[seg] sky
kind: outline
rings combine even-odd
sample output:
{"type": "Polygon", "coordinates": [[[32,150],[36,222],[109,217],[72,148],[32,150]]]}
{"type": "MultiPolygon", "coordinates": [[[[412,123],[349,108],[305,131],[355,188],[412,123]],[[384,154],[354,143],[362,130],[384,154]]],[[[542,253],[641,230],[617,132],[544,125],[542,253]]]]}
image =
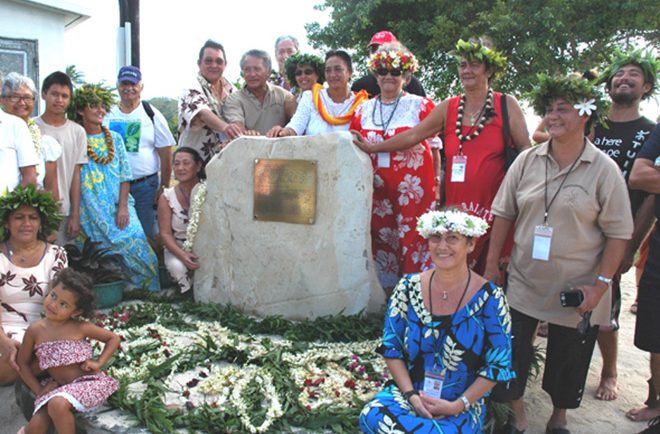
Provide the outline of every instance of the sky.
{"type": "MultiPolygon", "coordinates": [[[[140,15],[141,67],[144,85],[143,98],[148,99],[159,96],[178,97],[185,88],[194,82],[198,69],[196,63],[199,49],[207,39],[211,38],[223,44],[227,55],[228,66],[223,75],[233,83],[239,78],[240,70],[238,65],[241,55],[248,50],[255,48],[267,51],[276,63],[274,56],[274,41],[280,35],[292,35],[298,39],[303,52],[314,52],[307,40],[304,24],[316,21],[323,25],[329,22],[329,12],[313,9],[323,0],[241,0],[233,1],[185,0],[181,2],[154,0],[140,0],[140,15]]],[[[89,0],[93,13],[90,19],[65,32],[65,65],[73,64],[84,74],[87,81],[104,81],[114,86],[118,65],[115,53],[118,35],[118,2],[114,0],[89,0]]],[[[658,97],[642,103],[641,113],[655,121],[660,114],[660,103],[658,97]]],[[[539,119],[526,109],[530,135],[539,119]]]]}
{"type": "MultiPolygon", "coordinates": [[[[183,89],[195,80],[198,69],[196,64],[199,49],[208,38],[213,39],[223,44],[227,55],[228,66],[223,75],[232,82],[239,78],[240,70],[238,64],[242,53],[254,48],[266,50],[274,60],[274,41],[280,35],[292,35],[298,39],[304,52],[313,52],[307,41],[304,25],[309,22],[318,21],[323,25],[328,22],[327,13],[314,10],[314,6],[322,0],[236,0],[223,1],[187,0],[181,2],[154,0],[140,0],[140,17],[141,69],[145,86],[142,96],[147,99],[158,96],[178,97],[183,89]]],[[[91,18],[65,32],[65,65],[73,64],[84,74],[87,81],[104,81],[114,85],[118,68],[115,53],[119,22],[118,0],[92,0],[93,13],[91,18]]]]}

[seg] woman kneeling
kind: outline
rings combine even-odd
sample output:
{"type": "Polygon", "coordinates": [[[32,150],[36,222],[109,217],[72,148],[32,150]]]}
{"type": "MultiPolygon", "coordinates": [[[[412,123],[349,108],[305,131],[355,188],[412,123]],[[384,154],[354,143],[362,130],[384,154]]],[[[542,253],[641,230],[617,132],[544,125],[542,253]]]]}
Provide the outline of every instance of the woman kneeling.
{"type": "Polygon", "coordinates": [[[418,218],[417,230],[427,240],[435,269],[403,277],[392,294],[385,320],[383,342],[378,351],[384,356],[393,380],[367,404],[360,416],[360,425],[363,432],[483,433],[485,417],[484,398],[498,381],[508,381],[515,377],[511,367],[510,319],[506,299],[501,289],[470,270],[467,265],[467,256],[475,247],[476,238],[486,233],[488,226],[485,220],[451,208],[445,211],[431,211],[418,218]]]}

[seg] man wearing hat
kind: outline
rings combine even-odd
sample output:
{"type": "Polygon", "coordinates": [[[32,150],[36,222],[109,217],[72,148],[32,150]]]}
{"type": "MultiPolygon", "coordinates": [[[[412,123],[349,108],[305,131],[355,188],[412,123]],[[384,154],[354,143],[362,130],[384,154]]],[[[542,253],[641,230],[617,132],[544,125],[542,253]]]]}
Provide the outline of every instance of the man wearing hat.
{"type": "MultiPolygon", "coordinates": [[[[354,82],[351,88],[352,92],[358,92],[363,89],[366,90],[371,98],[380,94],[380,90],[376,78],[373,74],[368,74],[354,82]]],[[[380,45],[398,42],[397,38],[390,31],[380,31],[373,35],[367,47],[370,55],[376,51],[380,45]]],[[[412,75],[410,82],[403,87],[406,92],[424,97],[426,94],[419,80],[412,75]]]]}
{"type": "Polygon", "coordinates": [[[157,109],[141,99],[141,93],[143,89],[142,76],[140,69],[134,66],[124,66],[119,71],[117,81],[120,103],[111,109],[105,118],[105,122],[111,130],[121,135],[124,141],[133,176],[130,186],[130,193],[134,198],[136,211],[145,234],[153,239],[156,233],[154,205],[158,194],[165,187],[169,187],[171,168],[171,147],[176,143],[163,115],[157,109]]]}

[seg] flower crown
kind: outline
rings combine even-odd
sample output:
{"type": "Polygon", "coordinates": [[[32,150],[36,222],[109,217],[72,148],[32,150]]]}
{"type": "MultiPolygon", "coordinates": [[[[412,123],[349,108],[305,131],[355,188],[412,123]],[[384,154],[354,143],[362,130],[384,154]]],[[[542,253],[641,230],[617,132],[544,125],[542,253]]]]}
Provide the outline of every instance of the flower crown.
{"type": "Polygon", "coordinates": [[[388,50],[387,48],[383,50],[380,50],[371,55],[368,64],[370,70],[375,71],[380,68],[384,68],[389,70],[394,69],[399,69],[413,73],[417,71],[419,66],[418,62],[415,56],[408,51],[397,49],[388,50]]]}
{"type": "Polygon", "coordinates": [[[459,63],[463,57],[469,61],[477,60],[477,61],[481,62],[494,71],[494,78],[498,78],[508,65],[507,58],[499,51],[486,47],[479,42],[471,41],[465,41],[461,39],[457,42],[453,54],[459,63]]]}
{"type": "Polygon", "coordinates": [[[67,114],[68,118],[76,122],[81,123],[82,119],[78,112],[84,109],[84,108],[100,104],[108,111],[116,104],[116,99],[112,88],[108,87],[101,83],[95,84],[85,83],[74,91],[74,93],[70,103],[67,109],[67,114]]]}
{"type": "Polygon", "coordinates": [[[544,116],[547,107],[557,98],[561,98],[574,105],[579,111],[580,116],[586,115],[590,117],[586,127],[590,128],[591,124],[596,120],[601,124],[606,125],[605,114],[607,112],[609,104],[600,91],[590,82],[578,76],[550,76],[546,74],[537,74],[537,83],[527,95],[536,114],[540,116],[544,116]]]}
{"type": "MultiPolygon", "coordinates": [[[[19,186],[10,192],[6,191],[0,197],[0,222],[7,223],[10,213],[19,208],[20,206],[25,205],[35,208],[39,212],[41,219],[41,226],[40,235],[49,234],[57,230],[63,217],[60,213],[60,204],[55,200],[50,192],[40,191],[32,184],[27,186],[19,186]]],[[[6,237],[6,233],[0,232],[0,241],[6,237]]]]}
{"type": "Polygon", "coordinates": [[[651,83],[652,87],[648,92],[644,94],[643,98],[648,98],[657,91],[658,72],[660,71],[660,58],[657,58],[651,50],[645,51],[641,49],[633,49],[625,52],[617,48],[610,58],[610,64],[604,69],[597,82],[599,83],[606,83],[606,88],[609,89],[614,76],[623,66],[632,64],[639,66],[643,71],[645,83],[651,83]]]}
{"type": "Polygon", "coordinates": [[[449,232],[456,232],[468,237],[478,237],[485,234],[489,226],[484,219],[474,216],[462,211],[456,210],[448,210],[444,211],[429,211],[418,218],[416,229],[421,236],[426,239],[433,235],[442,234],[449,232]]]}
{"type": "Polygon", "coordinates": [[[317,81],[320,85],[325,81],[324,72],[324,62],[318,55],[297,53],[287,58],[285,62],[285,70],[287,79],[292,86],[296,85],[296,78],[295,74],[296,70],[299,65],[309,65],[313,67],[319,77],[317,81]]]}

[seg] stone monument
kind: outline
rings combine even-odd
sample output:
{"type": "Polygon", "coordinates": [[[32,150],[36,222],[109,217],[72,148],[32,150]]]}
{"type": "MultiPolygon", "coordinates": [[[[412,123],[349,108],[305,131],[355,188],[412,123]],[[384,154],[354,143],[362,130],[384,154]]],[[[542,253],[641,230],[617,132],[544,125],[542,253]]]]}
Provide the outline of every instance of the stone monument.
{"type": "Polygon", "coordinates": [[[194,293],[196,301],[234,304],[245,311],[262,316],[281,315],[290,319],[302,319],[341,313],[354,314],[362,310],[378,311],[385,302],[384,293],[377,280],[371,250],[370,223],[372,204],[372,166],[369,158],[353,145],[350,133],[343,132],[310,137],[294,137],[275,139],[260,137],[242,137],[233,142],[207,164],[207,192],[200,219],[193,250],[200,258],[200,268],[195,272],[194,293]]]}

